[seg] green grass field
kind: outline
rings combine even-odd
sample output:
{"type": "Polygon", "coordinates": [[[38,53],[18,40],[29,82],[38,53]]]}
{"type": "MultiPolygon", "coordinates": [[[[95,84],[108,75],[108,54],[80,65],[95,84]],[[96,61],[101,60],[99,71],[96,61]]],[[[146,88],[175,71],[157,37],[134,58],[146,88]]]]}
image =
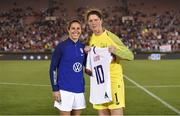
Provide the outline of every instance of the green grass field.
{"type": "MultiPolygon", "coordinates": [[[[140,60],[130,61],[132,62],[124,61],[122,62],[124,70],[125,79],[126,95],[126,107],[124,111],[125,115],[180,115],[180,60],[164,60],[158,61],[140,60]]],[[[18,115],[54,115],[58,114],[58,110],[54,109],[53,106],[52,94],[50,84],[48,71],[49,69],[49,61],[0,61],[0,115],[9,115],[13,114],[18,115]]],[[[95,110],[92,109],[92,105],[90,104],[88,99],[89,93],[89,80],[86,76],[86,95],[87,107],[82,114],[97,114],[95,110]]]]}

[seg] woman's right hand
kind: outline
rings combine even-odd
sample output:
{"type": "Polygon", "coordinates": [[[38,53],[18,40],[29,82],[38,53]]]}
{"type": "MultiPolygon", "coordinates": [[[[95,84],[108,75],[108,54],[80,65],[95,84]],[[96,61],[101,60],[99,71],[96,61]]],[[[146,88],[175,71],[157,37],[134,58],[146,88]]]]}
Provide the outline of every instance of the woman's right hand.
{"type": "Polygon", "coordinates": [[[54,93],[53,91],[53,99],[56,101],[60,102],[61,100],[61,96],[59,91],[55,91],[54,93]]]}
{"type": "Polygon", "coordinates": [[[91,46],[85,46],[84,50],[86,54],[91,50],[91,46]]]}

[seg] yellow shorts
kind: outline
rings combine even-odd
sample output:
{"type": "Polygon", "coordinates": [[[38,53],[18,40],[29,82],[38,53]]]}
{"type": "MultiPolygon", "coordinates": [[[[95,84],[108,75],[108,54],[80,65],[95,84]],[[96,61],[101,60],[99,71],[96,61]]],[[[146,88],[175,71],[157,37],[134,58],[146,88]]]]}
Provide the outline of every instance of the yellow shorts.
{"type": "Polygon", "coordinates": [[[115,109],[125,107],[125,95],[124,86],[124,82],[122,78],[122,81],[119,83],[111,83],[112,97],[112,102],[101,104],[95,104],[94,103],[93,108],[98,110],[107,109],[115,109]]]}

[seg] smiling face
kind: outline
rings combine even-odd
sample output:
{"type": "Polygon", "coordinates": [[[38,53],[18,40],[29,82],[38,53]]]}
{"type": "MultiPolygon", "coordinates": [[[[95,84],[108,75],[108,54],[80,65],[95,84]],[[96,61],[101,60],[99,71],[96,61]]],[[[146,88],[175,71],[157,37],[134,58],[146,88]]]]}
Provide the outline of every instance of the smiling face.
{"type": "Polygon", "coordinates": [[[76,40],[77,42],[80,36],[82,31],[81,28],[81,24],[78,22],[74,22],[70,23],[70,26],[68,27],[68,31],[70,39],[71,39],[76,42],[76,40]]]}

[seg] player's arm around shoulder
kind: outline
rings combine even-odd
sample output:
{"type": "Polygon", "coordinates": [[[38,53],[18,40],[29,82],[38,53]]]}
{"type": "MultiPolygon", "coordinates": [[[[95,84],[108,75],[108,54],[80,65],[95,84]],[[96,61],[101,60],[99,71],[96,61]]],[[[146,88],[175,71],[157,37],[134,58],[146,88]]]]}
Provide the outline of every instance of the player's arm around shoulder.
{"type": "Polygon", "coordinates": [[[117,47],[113,53],[114,53],[114,54],[122,59],[130,60],[134,60],[134,56],[131,50],[127,49],[129,48],[125,46],[119,37],[112,33],[113,32],[107,31],[108,34],[113,41],[114,42],[116,42],[114,43],[118,45],[118,49],[117,47]]]}

